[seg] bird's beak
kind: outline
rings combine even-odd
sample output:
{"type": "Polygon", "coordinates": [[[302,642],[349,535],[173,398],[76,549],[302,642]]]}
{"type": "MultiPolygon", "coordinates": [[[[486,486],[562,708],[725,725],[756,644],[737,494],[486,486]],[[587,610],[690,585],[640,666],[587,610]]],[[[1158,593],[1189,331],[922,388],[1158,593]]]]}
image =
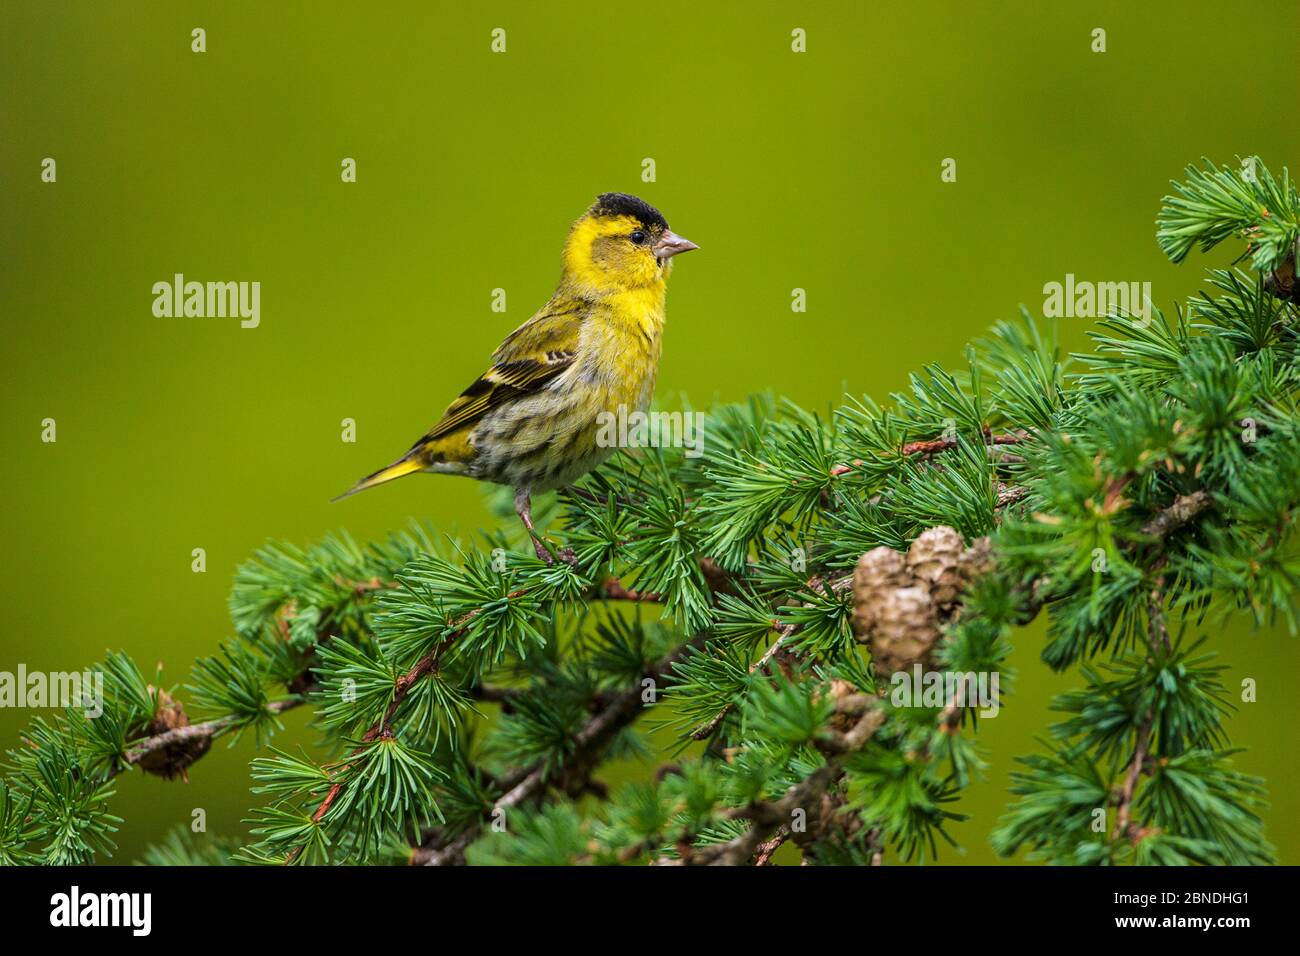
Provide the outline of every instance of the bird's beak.
{"type": "Polygon", "coordinates": [[[691,251],[699,248],[696,244],[675,234],[667,229],[652,247],[654,255],[661,260],[666,260],[680,253],[691,251]]]}

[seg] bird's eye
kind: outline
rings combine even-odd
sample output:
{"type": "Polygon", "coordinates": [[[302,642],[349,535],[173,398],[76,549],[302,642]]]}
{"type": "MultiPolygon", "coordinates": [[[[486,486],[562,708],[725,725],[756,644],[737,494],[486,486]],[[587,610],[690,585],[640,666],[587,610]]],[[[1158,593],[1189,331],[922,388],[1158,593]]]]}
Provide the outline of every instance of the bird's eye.
{"type": "Polygon", "coordinates": [[[640,230],[636,230],[631,233],[629,237],[634,244],[641,245],[646,241],[646,233],[640,230]]]}

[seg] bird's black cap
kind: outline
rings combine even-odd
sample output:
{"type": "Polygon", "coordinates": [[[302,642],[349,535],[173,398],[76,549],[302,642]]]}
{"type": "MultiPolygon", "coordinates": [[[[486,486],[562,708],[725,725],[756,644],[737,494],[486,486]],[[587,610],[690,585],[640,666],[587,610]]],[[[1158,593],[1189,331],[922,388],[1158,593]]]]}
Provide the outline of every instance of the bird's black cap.
{"type": "Polygon", "coordinates": [[[646,229],[668,230],[668,223],[659,211],[640,198],[625,193],[610,192],[600,194],[590,212],[595,216],[624,215],[636,217],[646,229]]]}

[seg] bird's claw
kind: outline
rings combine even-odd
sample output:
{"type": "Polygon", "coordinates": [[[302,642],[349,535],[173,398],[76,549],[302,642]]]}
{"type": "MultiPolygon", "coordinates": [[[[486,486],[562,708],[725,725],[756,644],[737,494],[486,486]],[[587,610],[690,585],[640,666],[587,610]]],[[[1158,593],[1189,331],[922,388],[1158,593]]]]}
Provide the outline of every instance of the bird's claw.
{"type": "Polygon", "coordinates": [[[533,541],[535,552],[538,558],[550,566],[554,565],[557,557],[561,561],[575,568],[579,565],[573,548],[566,547],[553,553],[543,540],[539,537],[533,537],[533,541]]]}

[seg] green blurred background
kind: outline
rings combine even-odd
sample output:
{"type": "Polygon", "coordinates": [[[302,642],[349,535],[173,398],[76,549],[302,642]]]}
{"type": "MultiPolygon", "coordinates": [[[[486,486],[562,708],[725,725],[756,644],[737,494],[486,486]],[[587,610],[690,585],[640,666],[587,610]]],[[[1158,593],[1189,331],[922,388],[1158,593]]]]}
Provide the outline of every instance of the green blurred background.
{"type": "MultiPolygon", "coordinates": [[[[1257,153],[1274,168],[1300,161],[1294,56],[1269,42],[1300,32],[1300,5],[1258,2],[1245,13],[1212,3],[1012,4],[794,2],[319,3],[7,3],[0,10],[0,310],[3,320],[3,670],[76,670],[116,647],[184,682],[191,662],[231,634],[224,603],[234,568],[269,536],[306,542],[340,526],[368,541],[416,516],[450,532],[470,533],[490,520],[481,489],[466,480],[419,477],[331,506],[330,497],[401,451],[481,369],[496,343],[550,294],[564,230],[599,190],[638,192],[703,248],[675,269],[659,398],[668,407],[772,390],[824,410],[846,390],[883,397],[929,360],[959,366],[965,342],[1024,303],[1038,311],[1048,280],[1148,281],[1163,308],[1196,289],[1203,266],[1229,262],[1230,252],[1172,267],[1152,238],[1159,199],[1187,162],[1257,153]],[[245,331],[235,319],[154,318],[151,285],[179,271],[191,279],[261,281],[261,327],[245,331]],[[491,289],[507,290],[508,314],[490,312],[491,289]],[[42,158],[56,158],[58,183],[40,182],[42,158]],[[357,159],[358,182],[340,182],[342,158],[357,159]],[[43,418],[57,419],[57,444],[39,441],[43,418]],[[491,29],[507,30],[507,53],[489,51],[491,29]],[[792,288],[807,290],[808,312],[791,314],[792,288]],[[190,52],[192,28],[207,30],[207,53],[190,52]],[[191,573],[194,547],[207,549],[208,573],[191,573]],[[939,181],[943,158],[957,159],[957,182],[939,181]],[[340,441],[341,419],[356,419],[356,444],[340,441]],[[806,30],[807,53],[791,52],[793,28],[806,30]],[[1095,27],[1107,30],[1107,52],[1090,51],[1095,27]],[[643,158],[656,160],[657,182],[641,182],[643,158]]],[[[1256,677],[1260,696],[1228,721],[1240,767],[1270,781],[1270,834],[1284,862],[1300,863],[1295,639],[1238,626],[1211,637],[1229,665],[1228,687],[1256,677]]],[[[182,785],[129,773],[119,781],[120,861],[205,807],[211,833],[240,834],[246,808],[248,743],[215,749],[182,785]]],[[[1046,728],[1048,697],[1076,682],[1039,664],[1040,628],[1018,635],[1016,695],[979,731],[991,769],[961,804],[972,818],[952,830],[966,849],[941,861],[994,862],[986,836],[1005,801],[1010,760],[1046,728]]],[[[32,712],[1,710],[0,742],[10,747],[32,712]]],[[[1086,348],[1089,319],[1062,321],[1066,347],[1086,348]]],[[[296,712],[281,743],[314,739],[296,712]]]]}

